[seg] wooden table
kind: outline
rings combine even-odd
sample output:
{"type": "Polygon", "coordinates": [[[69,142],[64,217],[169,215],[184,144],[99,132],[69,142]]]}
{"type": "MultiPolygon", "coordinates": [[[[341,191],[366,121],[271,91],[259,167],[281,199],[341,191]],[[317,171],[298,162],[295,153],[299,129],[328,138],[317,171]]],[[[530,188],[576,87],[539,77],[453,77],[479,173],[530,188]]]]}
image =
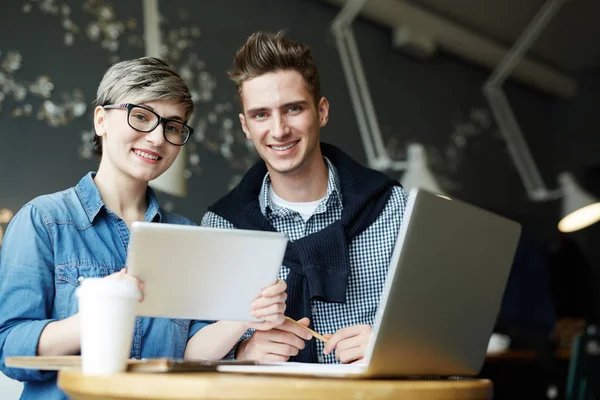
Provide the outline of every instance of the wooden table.
{"type": "MultiPolygon", "coordinates": [[[[535,351],[531,350],[507,350],[509,351],[488,354],[486,357],[486,362],[490,362],[507,361],[535,360],[539,359],[539,353],[535,351]]],[[[555,350],[552,354],[552,358],[560,360],[569,360],[571,355],[571,350],[562,348],[555,350]]]]}
{"type": "Polygon", "coordinates": [[[173,373],[165,374],[125,373],[108,376],[87,376],[76,370],[64,370],[59,372],[58,385],[72,400],[87,399],[104,399],[108,400],[139,399],[243,399],[251,400],[286,399],[411,399],[418,400],[459,399],[463,400],[478,399],[491,399],[493,394],[492,383],[488,380],[477,379],[467,380],[421,381],[399,380],[364,380],[293,377],[281,377],[262,375],[248,375],[228,373],[173,373]]]}

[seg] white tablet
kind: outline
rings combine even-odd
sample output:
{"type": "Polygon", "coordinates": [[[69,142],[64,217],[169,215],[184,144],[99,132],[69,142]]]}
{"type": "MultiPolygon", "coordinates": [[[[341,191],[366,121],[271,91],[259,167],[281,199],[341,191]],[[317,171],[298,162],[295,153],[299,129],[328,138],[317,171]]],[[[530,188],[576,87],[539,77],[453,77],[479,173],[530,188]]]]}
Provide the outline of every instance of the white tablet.
{"type": "Polygon", "coordinates": [[[287,235],[277,232],[224,229],[159,223],[133,222],[131,230],[131,236],[127,259],[127,272],[144,282],[144,301],[138,304],[137,315],[142,316],[206,320],[223,320],[256,321],[250,314],[251,301],[260,295],[261,289],[276,282],[288,242],[287,235]]]}

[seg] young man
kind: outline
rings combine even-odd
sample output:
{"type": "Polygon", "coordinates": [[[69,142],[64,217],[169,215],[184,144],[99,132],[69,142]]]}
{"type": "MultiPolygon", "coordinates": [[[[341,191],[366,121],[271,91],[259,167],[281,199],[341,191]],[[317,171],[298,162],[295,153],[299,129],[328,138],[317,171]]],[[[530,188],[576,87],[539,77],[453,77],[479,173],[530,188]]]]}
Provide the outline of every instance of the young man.
{"type": "Polygon", "coordinates": [[[365,168],[335,147],[320,142],[320,129],[328,123],[329,103],[320,93],[318,72],[308,45],[286,39],[281,32],[276,34],[259,32],[251,35],[236,54],[230,77],[236,84],[243,109],[239,116],[243,131],[253,143],[262,160],[250,169],[237,187],[211,207],[201,223],[205,226],[237,229],[277,230],[288,234],[290,241],[279,276],[288,283],[287,316],[329,336],[328,345],[311,339],[305,330],[288,321],[271,330],[248,332],[234,351],[236,358],[266,361],[286,361],[290,359],[301,362],[346,363],[362,360],[370,336],[393,248],[402,219],[407,195],[397,182],[376,171],[365,168]]]}

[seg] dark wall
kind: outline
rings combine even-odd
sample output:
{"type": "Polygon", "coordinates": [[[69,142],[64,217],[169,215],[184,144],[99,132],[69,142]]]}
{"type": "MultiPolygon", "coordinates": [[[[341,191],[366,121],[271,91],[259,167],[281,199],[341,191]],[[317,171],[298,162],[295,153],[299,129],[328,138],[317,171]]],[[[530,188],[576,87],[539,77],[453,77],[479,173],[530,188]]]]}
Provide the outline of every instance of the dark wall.
{"type": "MultiPolygon", "coordinates": [[[[93,40],[87,34],[88,27],[111,22],[115,18],[106,18],[99,15],[103,10],[96,7],[83,8],[81,1],[54,2],[65,7],[40,10],[40,2],[35,2],[26,7],[27,2],[12,2],[4,4],[0,16],[0,96],[5,99],[0,102],[0,208],[9,208],[15,211],[33,197],[73,186],[84,173],[97,167],[97,160],[85,160],[80,157],[81,133],[92,128],[92,102],[95,97],[95,92],[104,71],[109,67],[112,57],[132,58],[142,56],[144,49],[129,44],[124,38],[126,33],[120,34],[120,46],[115,53],[102,48],[103,33],[93,40]],[[49,95],[35,94],[34,84],[41,78],[46,77],[54,87],[49,95]],[[31,107],[30,116],[15,117],[14,114],[31,107]],[[78,28],[64,29],[63,22],[70,19],[78,28]],[[72,46],[65,45],[65,38],[70,32],[73,36],[72,46]],[[84,115],[79,117],[79,107],[86,107],[84,115]],[[15,96],[15,92],[25,93],[25,97],[15,96]]],[[[114,2],[112,15],[124,20],[137,18],[138,28],[126,31],[128,35],[142,35],[140,2],[114,2]]],[[[115,31],[110,26],[106,32],[115,31]]]]}
{"type": "MultiPolygon", "coordinates": [[[[90,135],[92,100],[102,74],[113,60],[143,56],[142,1],[96,2],[62,1],[57,10],[42,8],[43,2],[11,2],[5,5],[0,16],[0,64],[7,60],[9,51],[18,51],[22,58],[20,68],[10,75],[23,84],[34,82],[40,76],[49,75],[54,86],[49,100],[30,93],[19,102],[9,92],[0,107],[0,206],[15,210],[32,197],[74,185],[85,172],[96,168],[98,161],[89,157],[81,136],[90,135]],[[45,101],[66,105],[66,120],[54,127],[36,116],[45,101]],[[13,117],[13,111],[30,103],[33,111],[29,117],[13,117]],[[73,116],[73,104],[87,105],[84,116],[73,116]],[[82,98],[76,99],[76,90],[80,90],[82,98]]],[[[234,53],[250,33],[258,29],[274,31],[285,28],[290,36],[311,45],[320,70],[323,93],[331,102],[330,124],[322,131],[323,139],[337,145],[362,162],[365,158],[354,114],[329,25],[339,10],[319,1],[299,0],[238,0],[216,1],[173,0],[161,3],[163,41],[167,46],[167,56],[191,82],[197,104],[195,140],[188,148],[191,159],[188,197],[182,199],[166,195],[160,196],[176,211],[199,223],[207,205],[227,191],[255,158],[239,127],[234,85],[225,77],[234,53]]],[[[481,87],[490,72],[443,53],[426,62],[415,60],[391,49],[389,30],[359,19],[354,27],[382,131],[392,153],[401,157],[406,143],[416,141],[426,145],[432,166],[444,189],[450,194],[519,221],[546,241],[553,239],[560,208],[559,201],[533,203],[528,199],[481,91],[481,87]]],[[[508,83],[507,92],[547,186],[554,190],[558,172],[598,160],[598,152],[584,142],[599,144],[595,129],[600,123],[591,103],[595,98],[589,94],[566,103],[520,84],[508,83]]],[[[0,91],[11,92],[3,82],[0,75],[0,91]]]]}
{"type": "MultiPolygon", "coordinates": [[[[430,61],[420,62],[391,49],[389,31],[374,24],[358,20],[354,28],[381,128],[388,146],[397,156],[402,157],[406,142],[416,141],[427,145],[432,166],[446,190],[455,196],[521,221],[542,234],[552,232],[558,215],[558,202],[532,204],[527,197],[481,92],[481,87],[490,72],[443,53],[430,61]]],[[[323,131],[323,139],[338,145],[362,162],[366,161],[354,114],[329,25],[339,10],[317,1],[298,1],[278,2],[267,0],[246,2],[229,0],[226,23],[222,3],[213,2],[198,4],[192,1],[176,2],[189,14],[189,20],[202,28],[202,37],[194,43],[193,50],[201,55],[216,80],[218,101],[231,102],[237,111],[233,86],[223,72],[231,65],[233,53],[250,33],[259,29],[275,31],[284,27],[290,36],[310,44],[320,69],[323,93],[331,101],[331,121],[323,131]]],[[[529,141],[536,160],[549,187],[556,186],[555,151],[548,139],[553,136],[552,112],[557,99],[520,85],[507,84],[507,92],[529,141]]],[[[215,167],[193,182],[202,181],[193,197],[211,200],[224,191],[222,173],[229,168],[215,160],[215,167]]],[[[174,29],[182,22],[177,7],[162,9],[167,20],[166,31],[174,29]]],[[[192,215],[197,211],[184,201],[175,201],[178,209],[185,209],[185,214],[192,215]]],[[[238,127],[236,136],[243,141],[243,136],[238,127]]],[[[233,113],[233,122],[237,127],[237,119],[233,113]]]]}

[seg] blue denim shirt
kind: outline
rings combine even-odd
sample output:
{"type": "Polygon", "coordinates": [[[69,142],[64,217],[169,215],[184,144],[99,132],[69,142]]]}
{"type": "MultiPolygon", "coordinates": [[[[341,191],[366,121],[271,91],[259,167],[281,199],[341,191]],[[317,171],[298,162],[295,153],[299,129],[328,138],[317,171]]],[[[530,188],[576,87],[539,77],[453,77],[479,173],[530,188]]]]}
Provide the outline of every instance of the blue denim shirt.
{"type": "MultiPolygon", "coordinates": [[[[81,281],[90,277],[104,277],[125,267],[127,250],[130,234],[126,223],[106,207],[93,180],[94,174],[90,172],[82,178],[76,187],[60,192],[39,197],[26,204],[14,217],[8,227],[0,253],[0,370],[9,377],[25,383],[21,399],[66,399],[65,395],[56,385],[56,372],[9,368],[3,363],[6,356],[35,356],[40,333],[48,323],[69,317],[79,311],[75,291],[81,281]]],[[[132,359],[163,357],[183,358],[187,341],[208,322],[161,318],[143,318],[137,317],[131,352],[132,359]]],[[[157,198],[153,191],[149,188],[147,193],[149,204],[144,220],[163,223],[193,224],[189,219],[160,210],[157,198]]]]}

